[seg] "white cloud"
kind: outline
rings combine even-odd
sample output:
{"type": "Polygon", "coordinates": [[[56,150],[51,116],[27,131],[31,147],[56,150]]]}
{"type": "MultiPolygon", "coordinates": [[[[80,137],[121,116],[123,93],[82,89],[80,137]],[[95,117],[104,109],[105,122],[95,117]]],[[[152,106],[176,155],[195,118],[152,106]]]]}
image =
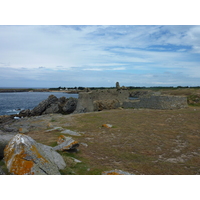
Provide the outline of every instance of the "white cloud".
{"type": "MultiPolygon", "coordinates": [[[[155,83],[151,79],[157,73],[164,74],[167,71],[176,74],[182,73],[182,77],[186,83],[191,83],[192,76],[197,83],[196,78],[200,78],[199,61],[198,55],[200,52],[200,26],[0,26],[0,70],[2,80],[7,79],[38,81],[42,84],[49,81],[61,82],[79,83],[83,85],[98,78],[106,77],[106,80],[97,82],[100,84],[108,83],[107,80],[113,81],[120,78],[126,83],[132,83],[133,78],[141,84],[148,84],[155,83]],[[138,73],[142,77],[141,80],[147,79],[141,83],[138,73]],[[110,79],[104,72],[114,77],[110,79]],[[122,79],[122,72],[127,75],[122,79]]],[[[163,75],[163,83],[168,78],[163,75]]],[[[176,82],[174,79],[170,84],[176,82]]],[[[156,82],[160,83],[162,80],[156,82]]]]}

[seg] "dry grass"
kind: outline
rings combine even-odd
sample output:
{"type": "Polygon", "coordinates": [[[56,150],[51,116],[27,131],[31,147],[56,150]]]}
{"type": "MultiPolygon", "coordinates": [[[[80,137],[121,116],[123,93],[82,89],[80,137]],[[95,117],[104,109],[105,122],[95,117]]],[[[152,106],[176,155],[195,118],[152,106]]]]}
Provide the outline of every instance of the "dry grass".
{"type": "MultiPolygon", "coordinates": [[[[69,165],[67,169],[61,172],[64,174],[100,174],[104,171],[116,169],[127,171],[136,174],[200,174],[200,122],[200,108],[196,107],[190,107],[186,109],[176,110],[159,110],[139,109],[113,110],[90,113],[71,115],[64,115],[56,120],[56,115],[54,116],[54,126],[60,126],[64,127],[68,124],[66,128],[80,132],[84,132],[81,137],[72,137],[81,143],[85,143],[89,146],[80,145],[78,153],[64,153],[63,156],[73,156],[83,162],[73,166],[69,165]],[[112,124],[113,128],[104,128],[101,124],[112,124]]],[[[37,141],[48,145],[55,146],[55,142],[60,134],[60,131],[46,132],[43,130],[30,132],[29,135],[37,141]]]]}

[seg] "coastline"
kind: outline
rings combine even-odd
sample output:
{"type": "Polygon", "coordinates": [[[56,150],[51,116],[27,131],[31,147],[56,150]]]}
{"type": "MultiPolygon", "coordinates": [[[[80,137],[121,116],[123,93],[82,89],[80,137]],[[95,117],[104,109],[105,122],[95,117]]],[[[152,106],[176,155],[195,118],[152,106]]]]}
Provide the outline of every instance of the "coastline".
{"type": "Polygon", "coordinates": [[[78,91],[71,91],[61,90],[57,90],[41,89],[18,89],[12,88],[14,89],[0,89],[0,93],[7,93],[22,92],[57,92],[66,93],[73,94],[77,94],[80,92],[78,91]]]}

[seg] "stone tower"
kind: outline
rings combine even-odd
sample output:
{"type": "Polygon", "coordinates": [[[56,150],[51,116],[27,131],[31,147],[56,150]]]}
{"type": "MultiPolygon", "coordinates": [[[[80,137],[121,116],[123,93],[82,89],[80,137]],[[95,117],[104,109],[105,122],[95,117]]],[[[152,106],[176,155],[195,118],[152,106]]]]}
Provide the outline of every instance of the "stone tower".
{"type": "Polygon", "coordinates": [[[119,90],[120,88],[119,82],[116,82],[116,89],[119,90]]]}

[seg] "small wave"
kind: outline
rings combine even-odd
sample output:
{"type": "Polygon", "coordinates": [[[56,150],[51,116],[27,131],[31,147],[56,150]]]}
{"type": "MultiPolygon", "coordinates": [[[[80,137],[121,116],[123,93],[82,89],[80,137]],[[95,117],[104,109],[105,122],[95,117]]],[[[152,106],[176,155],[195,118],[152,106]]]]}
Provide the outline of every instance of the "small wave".
{"type": "Polygon", "coordinates": [[[6,113],[11,114],[20,114],[18,113],[22,110],[20,109],[10,109],[12,110],[7,110],[6,113]]]}

